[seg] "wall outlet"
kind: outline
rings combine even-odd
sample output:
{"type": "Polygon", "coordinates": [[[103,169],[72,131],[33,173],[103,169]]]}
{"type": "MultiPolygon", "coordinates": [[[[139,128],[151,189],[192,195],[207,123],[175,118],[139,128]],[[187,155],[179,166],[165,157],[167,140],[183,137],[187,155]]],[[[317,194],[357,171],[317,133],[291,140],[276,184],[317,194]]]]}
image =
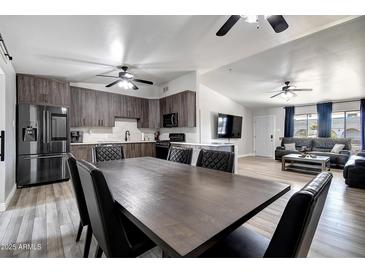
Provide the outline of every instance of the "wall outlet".
{"type": "Polygon", "coordinates": [[[168,90],[168,86],[164,86],[166,87],[163,87],[163,93],[166,93],[168,90]]]}

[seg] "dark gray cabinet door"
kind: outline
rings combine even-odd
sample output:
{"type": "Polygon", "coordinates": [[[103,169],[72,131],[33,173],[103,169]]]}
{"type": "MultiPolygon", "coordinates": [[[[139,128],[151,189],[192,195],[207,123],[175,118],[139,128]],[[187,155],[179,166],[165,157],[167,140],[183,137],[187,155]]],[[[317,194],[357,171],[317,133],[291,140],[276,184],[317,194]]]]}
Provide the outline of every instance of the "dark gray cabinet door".
{"type": "Polygon", "coordinates": [[[112,98],[110,94],[105,92],[96,92],[96,108],[95,117],[97,125],[97,126],[102,127],[110,127],[114,126],[114,119],[112,119],[112,115],[111,110],[112,112],[111,105],[111,100],[112,98]]]}
{"type": "Polygon", "coordinates": [[[111,112],[112,119],[114,120],[114,117],[123,117],[122,113],[121,102],[121,97],[123,97],[119,94],[116,94],[112,93],[113,94],[110,94],[111,100],[110,104],[111,112]]]}
{"type": "Polygon", "coordinates": [[[70,108],[70,126],[73,127],[78,127],[82,126],[82,110],[81,93],[79,90],[79,88],[73,87],[71,87],[70,90],[71,103],[70,108]]]}
{"type": "Polygon", "coordinates": [[[138,110],[139,108],[139,118],[137,122],[137,127],[140,128],[148,128],[149,126],[149,100],[144,98],[140,98],[139,103],[138,110]]]}
{"type": "Polygon", "coordinates": [[[35,88],[35,78],[30,76],[24,75],[17,75],[17,87],[18,103],[27,103],[31,104],[35,102],[37,102],[38,98],[37,97],[37,92],[35,88]]]}
{"type": "Polygon", "coordinates": [[[58,106],[69,107],[71,102],[70,101],[70,94],[69,83],[67,82],[51,79],[44,78],[32,75],[17,74],[17,97],[18,103],[23,103],[43,105],[58,106]]]}
{"type": "Polygon", "coordinates": [[[156,129],[160,127],[160,100],[158,99],[150,99],[149,101],[148,118],[149,122],[148,127],[151,128],[156,129]]]}
{"type": "Polygon", "coordinates": [[[97,119],[96,112],[96,92],[92,90],[84,89],[80,88],[81,106],[81,119],[82,126],[96,127],[100,125],[97,119]]]}

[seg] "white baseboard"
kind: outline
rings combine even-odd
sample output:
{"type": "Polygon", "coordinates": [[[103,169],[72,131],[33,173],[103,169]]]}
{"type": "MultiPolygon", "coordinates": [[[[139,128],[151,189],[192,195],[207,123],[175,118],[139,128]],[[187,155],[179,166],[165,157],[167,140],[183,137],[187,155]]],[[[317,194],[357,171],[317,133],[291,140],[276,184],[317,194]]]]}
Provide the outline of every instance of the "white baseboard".
{"type": "Polygon", "coordinates": [[[254,153],[248,153],[250,154],[246,154],[238,155],[238,158],[246,157],[255,156],[254,153]]]}
{"type": "Polygon", "coordinates": [[[5,211],[9,205],[15,193],[16,189],[16,184],[14,183],[13,187],[9,194],[4,203],[0,203],[0,212],[5,211]]]}

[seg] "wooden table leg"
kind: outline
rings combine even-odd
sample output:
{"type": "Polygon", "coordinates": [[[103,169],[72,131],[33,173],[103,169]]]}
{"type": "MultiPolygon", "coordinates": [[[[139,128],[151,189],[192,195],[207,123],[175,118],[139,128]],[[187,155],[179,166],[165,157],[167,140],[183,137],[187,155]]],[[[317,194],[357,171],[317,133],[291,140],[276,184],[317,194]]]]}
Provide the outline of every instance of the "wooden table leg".
{"type": "Polygon", "coordinates": [[[282,158],[282,171],[285,171],[285,160],[286,159],[282,158]]]}

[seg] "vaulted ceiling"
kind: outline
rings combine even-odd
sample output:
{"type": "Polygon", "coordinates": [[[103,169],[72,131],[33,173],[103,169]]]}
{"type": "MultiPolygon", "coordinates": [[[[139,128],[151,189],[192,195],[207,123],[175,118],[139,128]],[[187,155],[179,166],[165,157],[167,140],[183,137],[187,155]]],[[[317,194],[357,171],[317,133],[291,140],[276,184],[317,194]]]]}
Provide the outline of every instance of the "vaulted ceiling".
{"type": "Polygon", "coordinates": [[[323,101],[329,101],[357,99],[365,96],[365,17],[360,17],[347,22],[281,45],[221,67],[202,76],[201,81],[209,87],[224,94],[242,104],[253,108],[267,106],[316,103],[323,101]],[[272,91],[279,90],[286,80],[290,81],[298,88],[313,88],[313,92],[297,92],[298,96],[293,98],[288,102],[279,96],[275,98],[270,98],[274,93],[266,93],[272,91]]]}

